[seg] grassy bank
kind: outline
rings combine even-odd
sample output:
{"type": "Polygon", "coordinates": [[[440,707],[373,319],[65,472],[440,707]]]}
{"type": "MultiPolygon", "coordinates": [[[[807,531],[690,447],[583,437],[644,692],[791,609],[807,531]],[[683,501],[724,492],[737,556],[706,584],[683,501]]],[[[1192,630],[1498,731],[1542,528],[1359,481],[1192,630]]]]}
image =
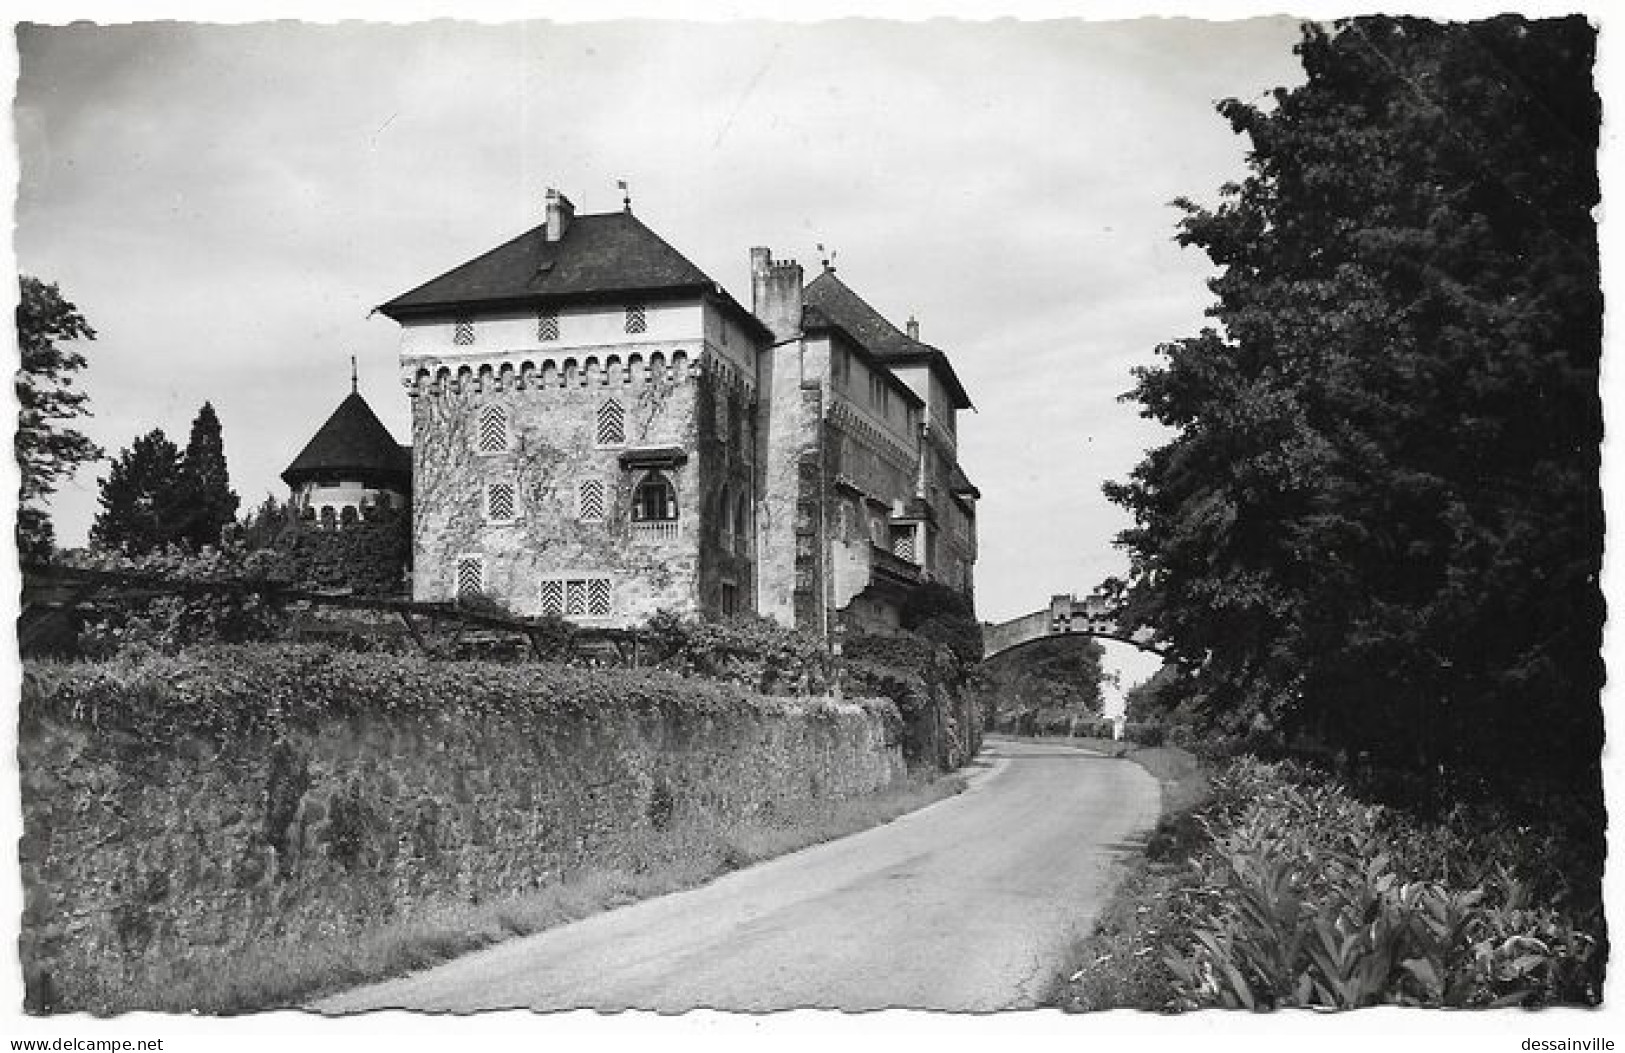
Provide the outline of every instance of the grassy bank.
{"type": "Polygon", "coordinates": [[[360,937],[257,947],[226,965],[200,969],[178,960],[122,978],[105,1008],[109,1013],[131,1008],[210,1014],[229,1014],[300,1005],[333,991],[409,973],[513,937],[529,935],[639,900],[698,886],[736,869],[872,827],[960,792],[965,787],[963,774],[935,777],[915,776],[887,790],[864,797],[803,803],[746,821],[723,824],[694,815],[659,831],[650,830],[632,849],[630,866],[610,868],[585,867],[539,889],[483,902],[442,901],[380,925],[360,937]]]}
{"type": "Polygon", "coordinates": [[[1433,819],[1362,800],[1329,776],[1301,765],[1239,757],[1205,774],[1198,767],[1181,780],[1182,760],[1172,764],[1174,807],[1166,811],[1152,837],[1051,992],[1051,1002],[1073,1012],[1124,1007],[1168,1011],[1210,1007],[1262,1009],[1290,1006],[1346,1008],[1380,1004],[1469,1007],[1598,1003],[1607,950],[1600,901],[1598,845],[1555,822],[1545,829],[1515,825],[1494,807],[1463,805],[1433,819]]]}

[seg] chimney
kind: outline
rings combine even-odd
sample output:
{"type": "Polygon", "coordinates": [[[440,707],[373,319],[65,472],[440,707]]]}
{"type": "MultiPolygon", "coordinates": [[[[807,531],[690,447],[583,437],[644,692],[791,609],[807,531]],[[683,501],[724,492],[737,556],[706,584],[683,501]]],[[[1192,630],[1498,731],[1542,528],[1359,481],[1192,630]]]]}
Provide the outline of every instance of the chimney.
{"type": "Polygon", "coordinates": [[[919,342],[919,322],[912,314],[906,324],[907,335],[911,340],[919,342]]]}
{"type": "Polygon", "coordinates": [[[545,227],[545,240],[550,243],[558,242],[562,239],[574,214],[574,207],[567,197],[554,188],[548,188],[546,192],[545,227]]]}
{"type": "Polygon", "coordinates": [[[761,246],[751,249],[752,301],[753,314],[771,330],[776,340],[786,340],[800,333],[802,325],[803,291],[803,270],[795,260],[774,261],[770,249],[761,246]]]}

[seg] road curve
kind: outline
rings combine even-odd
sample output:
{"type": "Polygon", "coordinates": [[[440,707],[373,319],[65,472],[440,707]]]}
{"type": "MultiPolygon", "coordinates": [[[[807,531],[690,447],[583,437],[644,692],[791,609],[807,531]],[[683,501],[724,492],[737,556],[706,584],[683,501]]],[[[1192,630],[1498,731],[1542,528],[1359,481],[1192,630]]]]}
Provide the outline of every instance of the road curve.
{"type": "Polygon", "coordinates": [[[982,769],[964,793],[876,828],[739,871],[698,889],[649,900],[478,952],[421,973],[337,994],[312,1007],[327,1015],[391,1008],[460,1013],[503,1008],[685,1011],[696,1008],[760,1011],[813,1007],[865,1010],[902,1007],[974,1012],[1036,1006],[1074,936],[1087,931],[1108,893],[1113,864],[1156,819],[1160,794],[1155,780],[1135,764],[1069,748],[992,740],[978,762],[982,769]]]}

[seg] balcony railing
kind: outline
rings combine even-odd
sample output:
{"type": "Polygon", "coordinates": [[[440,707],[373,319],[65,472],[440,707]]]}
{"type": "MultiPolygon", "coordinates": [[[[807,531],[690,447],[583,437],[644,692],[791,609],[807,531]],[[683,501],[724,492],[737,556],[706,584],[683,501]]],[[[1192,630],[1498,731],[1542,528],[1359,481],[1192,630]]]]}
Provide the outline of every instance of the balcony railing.
{"type": "Polygon", "coordinates": [[[680,520],[650,520],[648,521],[635,521],[631,524],[633,541],[650,542],[664,542],[676,540],[679,536],[680,520]]]}

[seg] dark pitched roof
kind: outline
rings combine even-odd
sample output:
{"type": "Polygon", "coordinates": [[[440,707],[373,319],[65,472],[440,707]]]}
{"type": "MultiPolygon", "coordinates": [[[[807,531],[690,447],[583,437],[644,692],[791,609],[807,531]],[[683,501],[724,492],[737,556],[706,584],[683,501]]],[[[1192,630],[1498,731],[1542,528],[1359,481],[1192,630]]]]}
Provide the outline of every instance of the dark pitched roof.
{"type": "Polygon", "coordinates": [[[348,476],[369,483],[390,484],[405,488],[410,486],[412,471],[410,447],[399,445],[359,393],[352,390],[283,473],[282,478],[291,488],[318,477],[348,476]]]}
{"type": "Polygon", "coordinates": [[[808,309],[816,310],[818,317],[829,319],[859,341],[876,357],[889,365],[926,364],[936,371],[957,407],[968,410],[972,405],[946,354],[939,349],[911,338],[896,327],[835,276],[834,270],[826,270],[805,287],[804,298],[808,309]]]}
{"type": "Polygon", "coordinates": [[[863,361],[889,378],[898,396],[913,405],[923,407],[926,402],[892,372],[887,364],[872,352],[852,334],[814,305],[804,305],[802,324],[804,330],[810,332],[826,331],[831,332],[848,344],[863,361]]]}
{"type": "Polygon", "coordinates": [[[545,223],[379,306],[376,310],[397,321],[407,317],[447,313],[466,308],[541,304],[571,301],[624,299],[631,293],[656,298],[686,294],[710,297],[763,337],[768,331],[718,284],[630,212],[574,215],[559,241],[547,242],[545,223]]]}

